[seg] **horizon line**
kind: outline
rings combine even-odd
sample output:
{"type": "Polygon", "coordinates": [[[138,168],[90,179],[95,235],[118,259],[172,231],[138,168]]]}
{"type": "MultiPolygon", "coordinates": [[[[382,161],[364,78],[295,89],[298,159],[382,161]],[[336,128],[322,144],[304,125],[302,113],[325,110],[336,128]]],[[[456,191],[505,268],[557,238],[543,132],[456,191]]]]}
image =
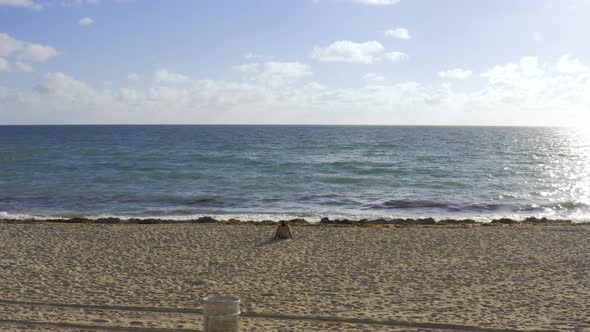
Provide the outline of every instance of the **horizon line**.
{"type": "Polygon", "coordinates": [[[107,123],[82,123],[66,124],[55,123],[53,124],[0,124],[0,127],[17,126],[269,126],[294,126],[339,127],[351,127],[355,126],[360,127],[476,127],[519,128],[587,128],[587,126],[550,125],[497,125],[475,124],[464,125],[460,124],[454,125],[450,124],[446,125],[432,124],[283,124],[279,123],[273,124],[265,124],[249,123],[245,124],[233,123],[226,124],[222,123],[151,123],[144,124],[132,123],[115,123],[111,124],[107,123]]]}

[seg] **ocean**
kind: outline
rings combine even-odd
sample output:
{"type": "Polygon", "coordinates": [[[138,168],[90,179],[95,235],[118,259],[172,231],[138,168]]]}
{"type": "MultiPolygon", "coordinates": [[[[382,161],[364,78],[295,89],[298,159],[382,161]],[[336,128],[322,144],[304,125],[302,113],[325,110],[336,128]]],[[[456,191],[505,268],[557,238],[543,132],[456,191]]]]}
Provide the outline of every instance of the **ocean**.
{"type": "Polygon", "coordinates": [[[357,126],[119,125],[81,125],[77,126],[0,126],[0,218],[44,218],[99,217],[189,219],[205,216],[253,220],[303,218],[316,221],[323,217],[357,219],[368,218],[468,218],[483,221],[501,217],[520,219],[530,216],[590,221],[590,130],[567,128],[501,127],[357,126]]]}

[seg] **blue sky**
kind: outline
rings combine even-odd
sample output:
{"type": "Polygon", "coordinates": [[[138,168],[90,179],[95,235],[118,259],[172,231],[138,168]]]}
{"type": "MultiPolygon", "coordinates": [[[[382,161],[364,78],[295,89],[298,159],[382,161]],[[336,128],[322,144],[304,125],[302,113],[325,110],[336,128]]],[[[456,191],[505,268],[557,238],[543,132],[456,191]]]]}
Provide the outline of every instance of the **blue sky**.
{"type": "Polygon", "coordinates": [[[485,1],[451,0],[446,1],[406,0],[194,1],[102,0],[0,0],[0,124],[91,123],[257,123],[493,125],[577,125],[590,123],[590,50],[586,34],[590,29],[590,0],[493,0],[485,1]]]}

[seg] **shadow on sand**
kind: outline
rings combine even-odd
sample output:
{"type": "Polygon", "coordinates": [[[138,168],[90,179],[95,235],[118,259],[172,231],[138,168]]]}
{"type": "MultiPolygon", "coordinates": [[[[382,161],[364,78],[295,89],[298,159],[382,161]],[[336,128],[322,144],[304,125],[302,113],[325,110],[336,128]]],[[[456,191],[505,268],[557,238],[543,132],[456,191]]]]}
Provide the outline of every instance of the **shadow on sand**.
{"type": "Polygon", "coordinates": [[[263,242],[258,244],[257,246],[259,247],[271,245],[278,243],[279,243],[290,240],[291,239],[278,239],[270,238],[263,242]]]}

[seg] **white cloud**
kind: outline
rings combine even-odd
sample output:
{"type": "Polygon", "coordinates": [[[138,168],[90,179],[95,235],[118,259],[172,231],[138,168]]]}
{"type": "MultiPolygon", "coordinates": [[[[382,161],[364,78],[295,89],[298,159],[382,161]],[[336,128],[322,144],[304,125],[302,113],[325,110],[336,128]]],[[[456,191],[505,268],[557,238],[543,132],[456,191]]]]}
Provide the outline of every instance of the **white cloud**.
{"type": "MultiPolygon", "coordinates": [[[[404,112],[418,113],[421,106],[432,102],[429,90],[414,81],[391,85],[371,86],[359,89],[330,88],[315,82],[283,89],[258,82],[248,84],[209,80],[195,80],[190,84],[182,86],[152,86],[143,91],[129,88],[120,89],[116,95],[107,90],[98,90],[85,83],[61,73],[51,73],[46,75],[32,93],[20,93],[0,88],[0,119],[7,123],[29,122],[42,123],[222,123],[303,123],[354,123],[362,113],[366,123],[384,123],[384,117],[391,119],[392,111],[398,119],[402,119],[404,112]],[[15,107],[23,112],[12,112],[15,107]]],[[[291,68],[287,70],[296,76],[307,75],[305,70],[291,68]]]]}
{"type": "Polygon", "coordinates": [[[253,73],[258,72],[260,65],[259,63],[255,62],[251,63],[249,63],[233,66],[232,69],[243,73],[253,73]]]}
{"type": "Polygon", "coordinates": [[[86,5],[98,5],[102,2],[99,0],[61,0],[61,5],[65,7],[76,7],[86,5]]]}
{"type": "Polygon", "coordinates": [[[554,125],[584,123],[580,118],[587,117],[584,121],[590,121],[586,111],[581,111],[590,108],[590,71],[563,72],[563,66],[560,71],[558,63],[566,64],[566,69],[578,68],[585,65],[578,62],[571,68],[569,57],[562,57],[556,61],[554,65],[545,63],[540,64],[537,57],[524,57],[516,63],[510,62],[506,64],[492,67],[482,74],[488,81],[488,86],[480,91],[476,97],[478,101],[485,101],[488,108],[503,108],[519,114],[526,110],[530,110],[531,121],[545,118],[545,126],[550,124],[546,119],[553,118],[554,125]],[[568,113],[567,117],[555,115],[568,113]],[[577,117],[579,120],[571,120],[577,117]]]}
{"type": "Polygon", "coordinates": [[[144,78],[140,75],[135,73],[132,73],[127,75],[127,79],[133,81],[139,81],[143,79],[144,78]]]}
{"type": "Polygon", "coordinates": [[[76,91],[86,91],[90,89],[86,84],[81,82],[77,80],[72,77],[60,72],[51,72],[53,73],[48,73],[43,76],[43,80],[36,86],[35,85],[35,90],[41,93],[54,94],[58,95],[76,91]]]}
{"type": "Polygon", "coordinates": [[[166,69],[159,69],[156,73],[155,75],[155,79],[157,83],[172,84],[183,84],[190,83],[191,79],[188,77],[184,75],[176,73],[171,72],[166,69]]]}
{"type": "Polygon", "coordinates": [[[39,10],[43,9],[43,6],[31,0],[0,0],[0,6],[21,7],[30,9],[35,10],[39,10]]]}
{"type": "Polygon", "coordinates": [[[319,61],[326,62],[337,62],[360,63],[371,64],[379,60],[385,50],[382,44],[377,41],[370,41],[362,43],[358,43],[346,40],[340,40],[342,41],[337,41],[325,47],[320,47],[316,46],[311,53],[311,57],[319,61]]]}
{"type": "Polygon", "coordinates": [[[190,98],[190,91],[187,89],[179,89],[174,87],[164,86],[151,87],[148,93],[148,99],[155,101],[173,101],[180,104],[186,104],[188,98],[190,98]]]}
{"type": "Polygon", "coordinates": [[[569,54],[564,54],[557,60],[556,67],[557,71],[561,73],[576,73],[589,72],[590,68],[582,64],[579,59],[572,59],[569,54]]]}
{"type": "Polygon", "coordinates": [[[472,75],[472,71],[460,68],[454,68],[456,69],[451,69],[443,71],[440,71],[437,73],[440,78],[451,79],[462,80],[468,78],[472,75]]]}
{"type": "Polygon", "coordinates": [[[304,86],[304,89],[319,90],[327,89],[325,88],[327,87],[317,82],[314,81],[309,83],[304,86]]]}
{"type": "Polygon", "coordinates": [[[313,74],[308,64],[297,62],[268,62],[264,64],[263,69],[257,79],[261,81],[272,84],[279,84],[288,83],[313,74]]]}
{"type": "Polygon", "coordinates": [[[0,33],[0,57],[2,65],[0,71],[9,72],[31,72],[33,69],[29,62],[44,62],[58,55],[58,52],[52,47],[18,40],[5,33],[0,33]]]}
{"type": "Polygon", "coordinates": [[[18,61],[14,63],[14,65],[15,71],[24,72],[32,72],[33,70],[32,66],[26,63],[20,62],[18,61]]]}
{"type": "Polygon", "coordinates": [[[32,71],[32,67],[28,64],[16,61],[13,65],[7,60],[1,57],[0,58],[0,72],[30,72],[32,71]]]}
{"type": "Polygon", "coordinates": [[[270,56],[249,52],[243,55],[246,60],[269,60],[274,59],[272,58],[274,57],[270,56]]]}
{"type": "Polygon", "coordinates": [[[122,88],[119,92],[118,98],[121,100],[130,101],[135,101],[140,99],[141,98],[140,94],[136,89],[126,88],[122,88]]]}
{"type": "Polygon", "coordinates": [[[368,5],[381,6],[391,5],[395,5],[399,3],[401,1],[399,0],[354,0],[355,2],[368,5]]]}
{"type": "Polygon", "coordinates": [[[27,0],[0,0],[0,6],[20,7],[35,10],[42,10],[45,6],[60,5],[64,7],[76,7],[84,5],[97,5],[101,3],[101,0],[47,0],[43,1],[27,0]]]}
{"type": "Polygon", "coordinates": [[[362,78],[366,81],[373,82],[380,82],[385,80],[385,78],[384,77],[372,72],[368,72],[370,73],[366,73],[362,78]]]}
{"type": "Polygon", "coordinates": [[[0,0],[0,6],[20,7],[35,10],[41,10],[45,7],[55,6],[54,5],[66,7],[76,7],[84,5],[97,5],[101,3],[101,0],[47,0],[43,1],[27,0],[0,0]]]}
{"type": "Polygon", "coordinates": [[[51,72],[46,74],[45,74],[41,82],[35,87],[35,91],[43,94],[47,94],[63,96],[85,96],[93,94],[93,88],[82,82],[77,80],[72,77],[60,72],[51,72]]]}
{"type": "Polygon", "coordinates": [[[57,51],[53,48],[49,46],[39,45],[41,44],[23,43],[23,49],[16,54],[16,58],[27,61],[38,62],[44,62],[58,55],[57,51]]]}
{"type": "Polygon", "coordinates": [[[539,32],[534,32],[533,35],[533,40],[536,42],[542,42],[544,40],[544,36],[539,32]]]}
{"type": "Polygon", "coordinates": [[[58,55],[58,52],[53,47],[44,45],[21,41],[15,39],[9,35],[4,33],[0,33],[0,56],[11,58],[18,60],[34,62],[43,62],[49,60],[49,59],[58,55]]]}
{"type": "Polygon", "coordinates": [[[385,31],[385,35],[387,36],[405,40],[408,40],[412,38],[410,35],[408,30],[404,28],[397,28],[395,29],[390,29],[385,31]]]}
{"type": "Polygon", "coordinates": [[[409,58],[410,57],[406,54],[402,52],[388,52],[390,53],[385,53],[384,56],[385,59],[393,62],[404,61],[408,60],[409,58]]]}
{"type": "Polygon", "coordinates": [[[88,17],[83,17],[85,18],[80,19],[78,23],[80,24],[78,25],[85,26],[90,25],[94,23],[94,20],[92,18],[88,17]]]}
{"type": "MultiPolygon", "coordinates": [[[[161,86],[157,81],[148,82],[145,88],[123,88],[114,93],[107,89],[97,89],[86,83],[62,73],[46,74],[33,91],[18,91],[0,87],[0,122],[5,123],[310,123],[335,124],[357,123],[378,124],[444,124],[531,125],[563,125],[590,122],[590,72],[574,71],[563,72],[557,67],[560,60],[541,62],[537,57],[525,57],[517,61],[496,65],[484,71],[482,85],[465,90],[448,82],[425,84],[410,81],[393,84],[367,82],[366,86],[358,88],[343,88],[310,82],[285,86],[269,84],[261,78],[266,74],[272,82],[275,77],[290,78],[294,83],[313,74],[304,63],[290,62],[269,64],[260,62],[257,72],[243,74],[251,78],[247,83],[192,79],[184,85],[161,86]]],[[[565,62],[586,67],[570,55],[565,62]]],[[[373,73],[366,78],[376,78],[378,74],[373,73]]]]}
{"type": "Polygon", "coordinates": [[[513,85],[530,78],[543,75],[544,71],[539,65],[537,57],[525,56],[517,64],[510,62],[504,65],[495,66],[485,71],[482,76],[488,79],[489,83],[494,84],[498,84],[513,85]]]}
{"type": "Polygon", "coordinates": [[[309,65],[298,62],[284,62],[271,61],[263,63],[248,63],[231,67],[235,70],[250,75],[249,78],[253,81],[263,84],[277,86],[292,83],[307,76],[309,76],[313,74],[309,65]]]}
{"type": "Polygon", "coordinates": [[[529,56],[527,56],[520,59],[520,66],[523,72],[526,76],[536,76],[541,75],[544,73],[543,69],[539,67],[538,57],[529,56]]]}
{"type": "Polygon", "coordinates": [[[407,60],[410,58],[407,54],[400,52],[385,52],[385,49],[381,43],[377,41],[369,41],[362,43],[358,43],[346,40],[339,41],[336,41],[325,47],[315,46],[310,54],[311,58],[315,59],[322,62],[334,62],[357,63],[371,64],[383,60],[387,60],[395,62],[407,60]]]}
{"type": "Polygon", "coordinates": [[[0,57],[0,72],[9,72],[11,71],[11,67],[8,61],[3,58],[0,57]]]}
{"type": "Polygon", "coordinates": [[[243,106],[247,107],[248,105],[256,107],[260,106],[268,102],[271,97],[269,90],[265,87],[258,85],[229,82],[224,81],[206,80],[201,80],[196,83],[194,87],[195,94],[193,102],[209,105],[214,108],[220,110],[226,110],[234,108],[240,110],[243,106]]]}

